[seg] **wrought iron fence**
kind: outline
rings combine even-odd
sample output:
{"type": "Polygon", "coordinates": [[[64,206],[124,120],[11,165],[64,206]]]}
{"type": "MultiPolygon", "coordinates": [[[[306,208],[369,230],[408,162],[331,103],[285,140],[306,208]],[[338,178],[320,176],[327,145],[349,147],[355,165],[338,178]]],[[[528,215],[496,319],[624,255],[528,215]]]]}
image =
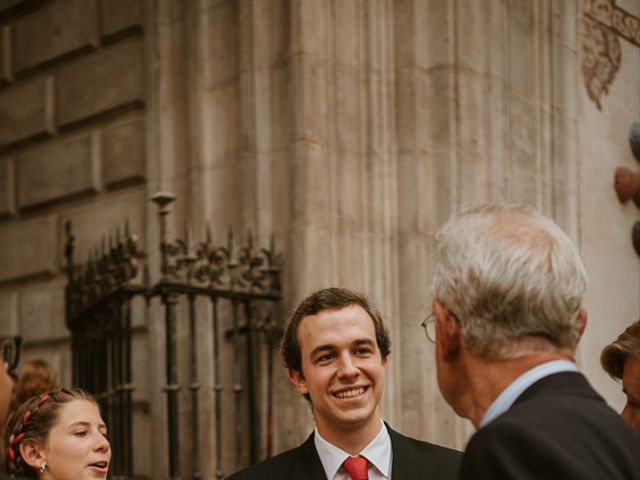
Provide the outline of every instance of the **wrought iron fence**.
{"type": "Polygon", "coordinates": [[[160,235],[160,277],[156,283],[151,284],[146,254],[126,223],[122,231],[113,233],[95,248],[83,264],[73,263],[74,241],[71,224],[67,222],[66,266],[68,281],[66,289],[66,308],[67,324],[72,333],[73,383],[95,394],[104,414],[112,440],[113,455],[111,478],[134,478],[134,450],[132,440],[132,395],[136,383],[132,375],[132,300],[142,296],[148,304],[158,298],[163,309],[166,413],[168,475],[171,480],[184,477],[180,461],[184,453],[180,440],[180,429],[187,429],[192,442],[190,446],[190,478],[202,478],[201,461],[203,453],[211,454],[215,459],[215,478],[223,478],[223,449],[233,449],[237,467],[246,445],[250,464],[259,461],[260,432],[267,433],[265,444],[267,455],[271,452],[270,424],[259,427],[257,410],[260,405],[267,410],[267,422],[271,422],[271,355],[268,355],[266,399],[256,386],[255,371],[256,346],[260,336],[270,350],[278,340],[280,333],[271,310],[280,297],[281,256],[275,252],[273,237],[269,248],[257,248],[251,235],[239,246],[230,232],[224,245],[214,244],[209,227],[203,240],[195,243],[190,227],[185,228],[184,238],[171,241],[167,239],[167,216],[175,195],[160,192],[151,198],[158,208],[160,235]],[[210,310],[213,400],[214,452],[203,452],[199,441],[201,376],[198,371],[198,339],[196,302],[204,298],[210,310]],[[178,344],[178,328],[188,328],[188,382],[191,417],[187,425],[182,425],[179,410],[180,392],[184,383],[179,379],[178,344]],[[222,426],[222,396],[226,389],[233,394],[234,437],[233,445],[224,445],[222,426]],[[224,347],[231,349],[233,384],[224,386],[221,374],[224,347]],[[187,303],[188,322],[178,318],[180,302],[187,303]],[[223,331],[221,307],[224,302],[230,327],[223,331]]]}

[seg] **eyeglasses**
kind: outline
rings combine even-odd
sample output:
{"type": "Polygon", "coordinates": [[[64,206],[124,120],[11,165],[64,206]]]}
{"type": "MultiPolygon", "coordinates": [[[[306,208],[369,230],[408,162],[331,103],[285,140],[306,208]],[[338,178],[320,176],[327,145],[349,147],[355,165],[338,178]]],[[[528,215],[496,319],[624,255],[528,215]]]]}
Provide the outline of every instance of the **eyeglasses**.
{"type": "Polygon", "coordinates": [[[420,325],[424,330],[427,338],[431,343],[436,343],[436,318],[432,312],[431,314],[422,321],[420,325]]]}
{"type": "Polygon", "coordinates": [[[20,336],[4,337],[0,335],[0,350],[2,353],[2,361],[7,364],[7,368],[9,373],[13,372],[17,366],[19,361],[22,339],[20,336]]]}

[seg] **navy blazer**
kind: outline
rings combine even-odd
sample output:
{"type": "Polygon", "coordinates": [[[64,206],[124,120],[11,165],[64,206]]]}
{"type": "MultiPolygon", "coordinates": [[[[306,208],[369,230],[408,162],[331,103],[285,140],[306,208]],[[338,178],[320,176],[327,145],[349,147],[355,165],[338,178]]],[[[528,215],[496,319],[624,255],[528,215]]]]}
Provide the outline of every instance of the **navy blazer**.
{"type": "Polygon", "coordinates": [[[489,480],[511,479],[614,480],[640,480],[640,438],[589,384],[586,378],[578,372],[562,372],[545,377],[532,385],[520,396],[509,410],[484,427],[479,429],[471,439],[464,454],[460,475],[460,479],[489,480]]]}
{"type": "MultiPolygon", "coordinates": [[[[419,479],[452,480],[457,477],[462,454],[458,451],[408,437],[394,431],[387,425],[391,441],[393,453],[392,472],[392,480],[410,480],[419,479]]],[[[227,480],[328,480],[315,446],[313,432],[302,445],[231,475],[227,480]]]]}

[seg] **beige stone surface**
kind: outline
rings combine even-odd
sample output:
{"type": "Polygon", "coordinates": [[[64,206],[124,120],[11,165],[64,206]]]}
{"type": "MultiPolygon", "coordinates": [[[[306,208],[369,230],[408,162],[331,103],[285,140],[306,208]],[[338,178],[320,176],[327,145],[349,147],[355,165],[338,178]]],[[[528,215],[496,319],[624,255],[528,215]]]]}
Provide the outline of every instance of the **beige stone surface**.
{"type": "Polygon", "coordinates": [[[20,334],[26,342],[55,342],[70,336],[65,324],[64,305],[64,278],[60,276],[52,280],[33,282],[23,285],[18,292],[18,316],[20,328],[20,334]]]}
{"type": "Polygon", "coordinates": [[[581,160],[579,183],[581,248],[589,276],[589,287],[585,305],[591,318],[580,348],[580,363],[590,379],[615,409],[620,409],[624,404],[624,397],[619,384],[611,380],[600,368],[599,357],[602,348],[616,337],[627,325],[640,318],[640,258],[633,250],[631,239],[631,228],[640,219],[639,210],[631,201],[624,205],[619,203],[613,187],[614,170],[622,165],[637,171],[640,166],[630,150],[628,138],[631,125],[640,118],[640,63],[639,48],[623,40],[621,44],[622,64],[608,94],[602,98],[603,109],[599,112],[581,87],[579,100],[583,112],[577,125],[577,135],[580,140],[579,152],[581,160]]]}
{"type": "Polygon", "coordinates": [[[13,25],[13,41],[12,46],[14,66],[14,72],[19,72],[52,60],[63,55],[97,46],[97,0],[59,0],[17,19],[13,25]]]}
{"type": "Polygon", "coordinates": [[[35,148],[16,157],[18,208],[24,208],[36,206],[41,204],[87,193],[96,193],[98,186],[98,166],[94,158],[94,148],[92,138],[88,134],[77,137],[57,139],[41,147],[35,148]]]}
{"type": "Polygon", "coordinates": [[[41,77],[34,80],[10,86],[0,91],[0,145],[2,146],[31,137],[46,135],[48,129],[47,116],[46,79],[41,77]]]}
{"type": "Polygon", "coordinates": [[[142,43],[138,38],[125,42],[121,42],[64,69],[59,72],[56,79],[57,91],[56,89],[57,122],[61,125],[67,125],[116,108],[143,102],[144,94],[143,90],[144,74],[142,43]]]}
{"type": "Polygon", "coordinates": [[[10,40],[10,26],[4,26],[0,28],[0,85],[9,81],[11,69],[10,62],[10,54],[9,50],[10,40]]]}
{"type": "Polygon", "coordinates": [[[8,157],[6,158],[0,158],[0,217],[11,215],[15,214],[15,182],[14,159],[8,157]]]}
{"type": "Polygon", "coordinates": [[[124,182],[144,181],[146,160],[144,128],[144,119],[138,117],[108,126],[103,130],[102,139],[102,163],[104,183],[109,185],[124,182]]]}
{"type": "MultiPolygon", "coordinates": [[[[71,221],[73,234],[75,238],[74,247],[74,258],[77,263],[84,262],[88,259],[89,254],[98,250],[103,242],[107,245],[109,238],[114,239],[118,233],[122,236],[124,235],[125,221],[129,222],[130,231],[137,234],[142,246],[145,246],[145,233],[143,228],[144,210],[146,206],[147,199],[143,191],[135,190],[109,193],[92,202],[87,204],[70,207],[61,212],[58,229],[60,246],[66,243],[66,236],[64,227],[67,222],[71,221]]],[[[156,244],[150,244],[154,249],[156,244]]]]}
{"type": "Polygon", "coordinates": [[[0,224],[0,276],[0,282],[20,279],[37,275],[54,274],[58,269],[58,254],[56,236],[56,217],[52,215],[47,215],[32,220],[4,222],[0,224]]]}
{"type": "Polygon", "coordinates": [[[0,12],[4,11],[21,3],[26,3],[26,1],[24,0],[0,0],[0,12]]]}
{"type": "Polygon", "coordinates": [[[0,335],[6,336],[10,336],[18,334],[17,293],[15,289],[5,288],[0,290],[0,318],[2,318],[2,322],[0,322],[0,335]]]}
{"type": "Polygon", "coordinates": [[[101,24],[101,34],[104,36],[109,36],[127,29],[138,27],[142,26],[143,2],[140,0],[111,0],[100,2],[101,24]]]}

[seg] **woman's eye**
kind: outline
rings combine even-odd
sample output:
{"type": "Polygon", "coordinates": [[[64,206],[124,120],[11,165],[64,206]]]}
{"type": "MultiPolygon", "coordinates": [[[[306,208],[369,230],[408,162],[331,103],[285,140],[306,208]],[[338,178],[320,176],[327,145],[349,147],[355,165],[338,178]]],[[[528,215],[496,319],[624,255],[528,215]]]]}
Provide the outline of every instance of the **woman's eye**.
{"type": "Polygon", "coordinates": [[[82,430],[84,431],[78,431],[73,434],[76,436],[81,437],[86,436],[87,432],[87,431],[82,430]]]}

